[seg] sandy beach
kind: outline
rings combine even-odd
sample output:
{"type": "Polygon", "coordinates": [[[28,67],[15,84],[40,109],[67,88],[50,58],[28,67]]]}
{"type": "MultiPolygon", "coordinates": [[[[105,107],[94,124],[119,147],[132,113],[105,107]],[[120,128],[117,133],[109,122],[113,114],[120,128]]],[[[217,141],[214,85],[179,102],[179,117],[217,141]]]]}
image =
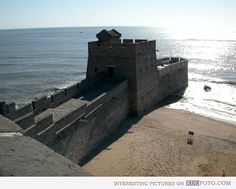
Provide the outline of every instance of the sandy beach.
{"type": "Polygon", "coordinates": [[[165,108],[161,108],[153,111],[140,119],[134,118],[127,119],[113,135],[107,139],[90,161],[83,166],[85,170],[96,176],[236,176],[236,126],[214,120],[182,110],[176,110],[165,108]],[[194,132],[193,141],[192,145],[186,143],[189,137],[189,131],[194,132]]]}

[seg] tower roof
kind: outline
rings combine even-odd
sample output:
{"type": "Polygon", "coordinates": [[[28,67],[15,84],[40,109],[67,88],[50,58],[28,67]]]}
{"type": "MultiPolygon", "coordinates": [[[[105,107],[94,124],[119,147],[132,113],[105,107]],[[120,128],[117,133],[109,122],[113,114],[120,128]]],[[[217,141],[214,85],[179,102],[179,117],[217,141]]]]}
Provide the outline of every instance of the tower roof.
{"type": "Polygon", "coordinates": [[[104,29],[105,30],[103,30],[96,35],[96,36],[100,42],[108,42],[119,41],[120,38],[122,34],[115,30],[116,29],[111,29],[113,30],[108,31],[104,29]]]}

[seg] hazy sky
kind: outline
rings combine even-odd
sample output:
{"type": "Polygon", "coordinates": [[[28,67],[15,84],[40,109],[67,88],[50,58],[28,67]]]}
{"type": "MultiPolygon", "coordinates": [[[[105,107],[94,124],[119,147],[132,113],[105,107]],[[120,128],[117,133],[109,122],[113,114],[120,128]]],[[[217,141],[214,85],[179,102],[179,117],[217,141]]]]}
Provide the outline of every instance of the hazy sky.
{"type": "Polygon", "coordinates": [[[236,0],[0,0],[0,28],[30,28],[76,26],[146,26],[169,27],[190,27],[195,28],[199,27],[218,28],[236,28],[236,0]]]}

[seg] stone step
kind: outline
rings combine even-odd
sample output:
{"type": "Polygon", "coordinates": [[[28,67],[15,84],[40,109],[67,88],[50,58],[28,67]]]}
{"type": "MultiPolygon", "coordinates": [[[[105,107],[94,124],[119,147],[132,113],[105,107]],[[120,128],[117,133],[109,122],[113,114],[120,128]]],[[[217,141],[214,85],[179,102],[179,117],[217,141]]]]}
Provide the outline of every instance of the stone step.
{"type": "Polygon", "coordinates": [[[33,113],[29,113],[27,114],[22,116],[14,120],[14,122],[20,126],[21,128],[25,130],[31,126],[35,123],[35,119],[34,121],[35,115],[33,113]]]}
{"type": "Polygon", "coordinates": [[[37,139],[46,144],[50,139],[51,136],[56,133],[56,132],[64,127],[74,121],[80,117],[85,113],[87,105],[84,103],[85,104],[80,104],[80,106],[77,106],[77,108],[69,112],[67,111],[63,113],[63,118],[61,115],[59,120],[58,118],[55,123],[43,130],[37,134],[37,139]]]}
{"type": "Polygon", "coordinates": [[[53,124],[53,118],[52,114],[51,114],[38,118],[36,118],[36,123],[27,129],[26,128],[25,132],[32,137],[35,137],[38,133],[42,131],[48,127],[53,124]]]}
{"type": "Polygon", "coordinates": [[[99,104],[95,107],[97,108],[92,109],[92,111],[88,112],[87,113],[84,117],[85,120],[89,120],[93,119],[96,115],[96,114],[103,106],[103,104],[99,104]]]}
{"type": "Polygon", "coordinates": [[[57,132],[56,130],[56,135],[60,137],[64,137],[69,129],[73,129],[72,126],[73,128],[73,123],[74,123],[79,120],[83,117],[84,117],[85,113],[83,114],[82,115],[78,117],[79,118],[75,120],[61,129],[60,128],[57,132]]]}
{"type": "Polygon", "coordinates": [[[67,158],[76,163],[80,163],[81,158],[78,158],[82,156],[79,154],[84,153],[85,150],[84,149],[88,146],[89,142],[89,138],[88,138],[81,144],[76,146],[71,152],[66,155],[67,158]]]}

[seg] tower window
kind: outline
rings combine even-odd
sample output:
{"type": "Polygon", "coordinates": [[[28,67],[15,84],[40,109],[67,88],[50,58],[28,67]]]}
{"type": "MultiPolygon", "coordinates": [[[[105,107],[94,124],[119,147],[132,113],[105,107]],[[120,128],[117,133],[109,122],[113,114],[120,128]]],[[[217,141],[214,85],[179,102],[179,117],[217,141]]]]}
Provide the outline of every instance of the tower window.
{"type": "Polygon", "coordinates": [[[114,75],[114,67],[110,66],[108,67],[107,68],[107,74],[109,78],[112,78],[114,75]]]}
{"type": "Polygon", "coordinates": [[[98,72],[98,68],[96,66],[94,69],[95,72],[98,72]]]}

